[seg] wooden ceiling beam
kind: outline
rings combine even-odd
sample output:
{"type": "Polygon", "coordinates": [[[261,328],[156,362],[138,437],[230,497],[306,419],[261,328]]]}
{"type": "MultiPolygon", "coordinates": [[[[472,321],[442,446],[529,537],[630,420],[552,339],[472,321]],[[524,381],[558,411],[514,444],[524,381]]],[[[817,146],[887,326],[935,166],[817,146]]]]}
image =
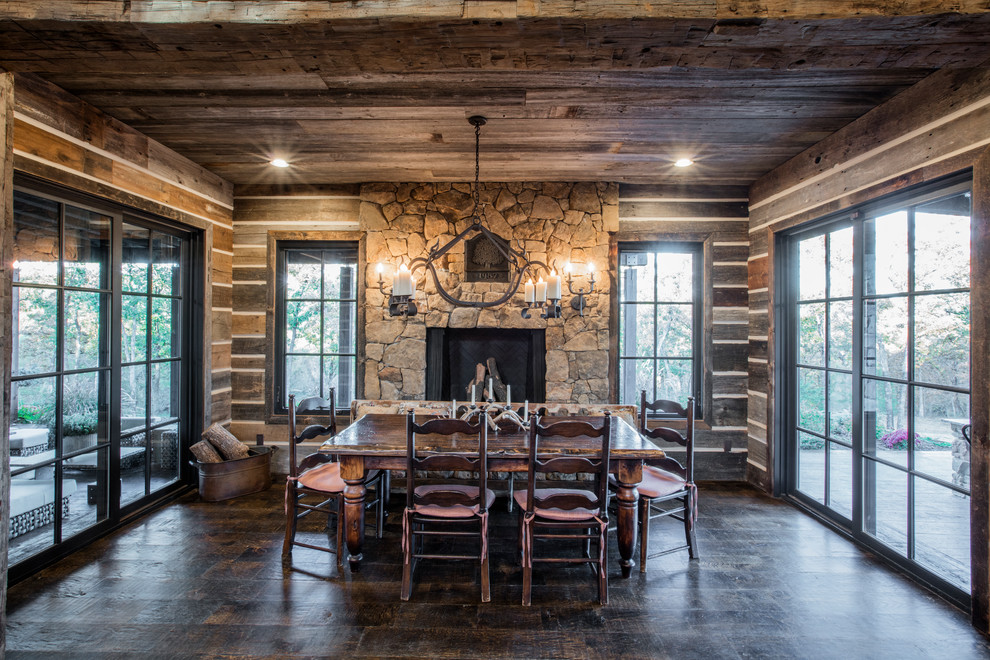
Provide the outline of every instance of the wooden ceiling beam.
{"type": "MultiPolygon", "coordinates": [[[[784,18],[797,19],[856,18],[868,16],[928,15],[946,13],[945,3],[938,0],[864,0],[853,3],[813,0],[795,3],[788,0],[659,0],[648,3],[608,0],[586,0],[578,4],[570,0],[375,0],[351,1],[283,0],[176,2],[172,0],[108,0],[97,2],[90,0],[10,0],[4,3],[4,15],[19,20],[45,20],[183,24],[204,22],[255,23],[288,25],[333,20],[453,20],[460,19],[508,20],[520,18],[557,18],[598,20],[637,17],[736,19],[784,18]]],[[[978,13],[989,11],[983,0],[956,0],[950,5],[953,13],[978,13]]]]}

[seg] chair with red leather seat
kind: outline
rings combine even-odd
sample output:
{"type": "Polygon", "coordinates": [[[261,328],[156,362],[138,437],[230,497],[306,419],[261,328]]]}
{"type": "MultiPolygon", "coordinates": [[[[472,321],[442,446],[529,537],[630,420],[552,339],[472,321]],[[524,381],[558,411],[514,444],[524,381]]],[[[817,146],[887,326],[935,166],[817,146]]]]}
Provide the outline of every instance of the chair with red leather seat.
{"type": "MultiPolygon", "coordinates": [[[[343,495],[345,484],[340,474],[340,464],[330,455],[318,452],[308,455],[297,463],[297,445],[304,441],[336,436],[337,430],[333,388],[329,398],[307,397],[295,406],[295,395],[289,396],[289,467],[285,495],[286,530],[282,553],[283,558],[289,558],[294,545],[336,554],[338,567],[342,567],[344,552],[343,495]],[[313,513],[327,516],[328,547],[317,545],[296,540],[298,521],[313,513]],[[297,432],[297,415],[329,414],[328,425],[313,424],[297,432]],[[333,528],[336,532],[336,543],[330,535],[333,528]]],[[[385,506],[387,499],[387,481],[385,472],[374,470],[366,475],[365,484],[376,488],[376,497],[368,502],[368,506],[376,508],[376,536],[381,539],[384,530],[385,506]]]]}

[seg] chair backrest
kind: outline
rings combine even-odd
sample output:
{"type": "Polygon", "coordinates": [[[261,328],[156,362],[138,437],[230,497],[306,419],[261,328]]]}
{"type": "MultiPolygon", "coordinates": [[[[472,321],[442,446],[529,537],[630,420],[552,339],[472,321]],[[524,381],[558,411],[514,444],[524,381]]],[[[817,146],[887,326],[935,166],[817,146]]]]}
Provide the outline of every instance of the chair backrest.
{"type": "Polygon", "coordinates": [[[645,390],[641,390],[639,430],[641,435],[654,440],[658,439],[677,444],[686,448],[685,464],[681,465],[678,461],[670,457],[649,461],[649,464],[680,475],[689,483],[693,483],[694,451],[695,413],[694,397],[688,397],[686,407],[673,401],[661,399],[648,403],[645,390]],[[661,421],[672,420],[684,420],[686,426],[683,434],[675,429],[663,426],[647,428],[648,410],[665,414],[661,421]]]}
{"type": "Polygon", "coordinates": [[[328,400],[317,396],[308,397],[301,400],[296,407],[295,402],[295,395],[290,395],[288,404],[289,414],[288,424],[289,438],[289,475],[297,478],[298,472],[312,466],[308,465],[297,465],[296,445],[301,442],[324,436],[334,436],[337,432],[337,425],[335,413],[335,390],[331,388],[328,400]],[[329,423],[325,426],[317,424],[308,426],[297,432],[297,415],[329,414],[329,423]]]}
{"type": "Polygon", "coordinates": [[[542,426],[539,414],[531,418],[529,441],[529,454],[527,488],[527,513],[532,513],[535,508],[557,508],[567,511],[578,508],[599,509],[599,516],[604,520],[606,515],[611,433],[611,414],[606,410],[600,427],[588,422],[576,420],[565,420],[542,426]],[[595,484],[593,492],[567,488],[566,492],[552,493],[540,498],[535,491],[536,474],[548,472],[568,474],[585,473],[595,474],[595,484]],[[600,450],[555,457],[545,460],[539,460],[540,437],[601,439],[600,450]]]}
{"type": "Polygon", "coordinates": [[[477,422],[473,424],[463,420],[444,418],[432,418],[422,424],[416,424],[414,409],[410,408],[407,414],[407,432],[406,505],[408,509],[416,505],[436,505],[443,506],[462,505],[470,507],[477,506],[480,514],[486,510],[487,468],[487,440],[488,424],[485,411],[481,411],[477,422]],[[415,494],[416,470],[446,470],[458,470],[478,473],[479,494],[475,498],[460,490],[432,489],[428,494],[415,494]],[[460,434],[477,438],[476,443],[470,443],[471,449],[457,452],[432,452],[419,456],[416,452],[416,439],[417,434],[448,436],[460,434]]]}

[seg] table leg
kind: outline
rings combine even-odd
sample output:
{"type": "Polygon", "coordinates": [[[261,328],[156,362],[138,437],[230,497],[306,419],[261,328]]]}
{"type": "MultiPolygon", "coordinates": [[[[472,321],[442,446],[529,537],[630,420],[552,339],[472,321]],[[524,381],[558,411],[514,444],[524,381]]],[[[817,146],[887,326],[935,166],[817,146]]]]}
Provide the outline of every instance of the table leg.
{"type": "Polygon", "coordinates": [[[618,486],[616,497],[618,502],[617,538],[622,574],[622,578],[629,578],[636,561],[632,559],[636,541],[638,510],[638,493],[637,486],[642,478],[642,461],[620,461],[616,473],[616,479],[618,486]]]}
{"type": "Polygon", "coordinates": [[[365,521],[365,511],[366,489],[364,481],[364,458],[360,456],[341,456],[341,475],[345,483],[344,494],[344,522],[346,526],[346,543],[349,555],[350,570],[357,572],[360,568],[360,563],[363,558],[362,551],[365,521]]]}

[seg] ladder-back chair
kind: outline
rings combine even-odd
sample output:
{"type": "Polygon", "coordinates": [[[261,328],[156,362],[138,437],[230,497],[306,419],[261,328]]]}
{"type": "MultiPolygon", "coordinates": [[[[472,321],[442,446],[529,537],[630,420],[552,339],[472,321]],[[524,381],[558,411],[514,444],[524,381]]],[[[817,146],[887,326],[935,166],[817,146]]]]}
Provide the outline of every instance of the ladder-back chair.
{"type": "Polygon", "coordinates": [[[472,424],[464,420],[437,418],[418,424],[411,408],[407,415],[406,506],[403,513],[402,534],[403,571],[400,597],[404,602],[411,597],[413,572],[419,559],[474,560],[480,563],[481,601],[490,602],[490,584],[488,542],[488,512],[495,498],[494,492],[487,487],[487,437],[488,425],[485,411],[481,412],[477,422],[472,424]],[[459,434],[475,437],[477,441],[471,449],[456,454],[431,452],[417,453],[417,436],[453,436],[459,434]],[[455,484],[417,484],[417,472],[431,469],[456,470],[477,473],[477,485],[455,484]],[[478,538],[478,552],[473,554],[452,554],[444,552],[427,552],[425,540],[431,536],[435,543],[463,537],[478,538]]]}
{"type": "Polygon", "coordinates": [[[515,492],[515,498],[522,514],[520,520],[520,542],[522,553],[523,583],[522,604],[531,605],[533,563],[537,562],[558,563],[589,563],[596,569],[600,604],[608,604],[607,566],[608,495],[608,479],[611,433],[611,415],[606,411],[600,427],[580,420],[567,420],[541,426],[542,417],[533,416],[530,426],[527,490],[515,492]],[[541,438],[576,440],[600,438],[600,447],[589,446],[586,451],[575,450],[573,455],[540,460],[539,448],[541,438]],[[577,488],[536,488],[537,474],[552,473],[570,474],[585,473],[595,474],[593,490],[577,488]],[[542,539],[556,541],[563,539],[583,541],[584,551],[582,557],[537,555],[534,551],[535,542],[542,539]],[[591,541],[597,541],[597,553],[591,554],[591,541]]]}
{"type": "Polygon", "coordinates": [[[688,398],[686,408],[673,401],[660,399],[647,404],[645,390],[641,390],[639,433],[652,440],[660,440],[684,447],[686,451],[684,465],[671,457],[655,460],[644,466],[642,481],[639,485],[640,571],[645,573],[648,559],[688,548],[690,559],[696,559],[698,555],[695,527],[697,518],[697,490],[694,480],[694,439],[695,423],[693,398],[688,398]],[[686,543],[651,554],[648,550],[651,520],[669,516],[683,522],[686,543]],[[686,426],[684,433],[665,426],[648,427],[648,415],[650,411],[663,414],[659,423],[669,420],[683,420],[686,426]],[[660,506],[667,502],[677,502],[674,507],[660,506]]]}
{"type": "MultiPolygon", "coordinates": [[[[297,445],[302,442],[336,435],[337,431],[333,388],[328,399],[308,396],[295,406],[295,395],[289,396],[289,472],[286,485],[285,498],[286,530],[282,553],[283,558],[289,558],[294,545],[336,554],[337,567],[342,567],[344,550],[343,495],[345,484],[340,474],[340,463],[328,454],[317,452],[308,455],[297,463],[297,445]],[[328,547],[295,540],[298,521],[313,513],[327,516],[328,547]],[[329,423],[325,425],[316,424],[307,426],[300,431],[297,426],[297,415],[329,415],[329,423]],[[336,541],[331,536],[331,529],[336,530],[336,541]]],[[[381,539],[384,527],[387,482],[384,472],[375,470],[366,474],[365,485],[376,487],[376,497],[368,502],[367,507],[376,507],[376,536],[381,539]]]]}

